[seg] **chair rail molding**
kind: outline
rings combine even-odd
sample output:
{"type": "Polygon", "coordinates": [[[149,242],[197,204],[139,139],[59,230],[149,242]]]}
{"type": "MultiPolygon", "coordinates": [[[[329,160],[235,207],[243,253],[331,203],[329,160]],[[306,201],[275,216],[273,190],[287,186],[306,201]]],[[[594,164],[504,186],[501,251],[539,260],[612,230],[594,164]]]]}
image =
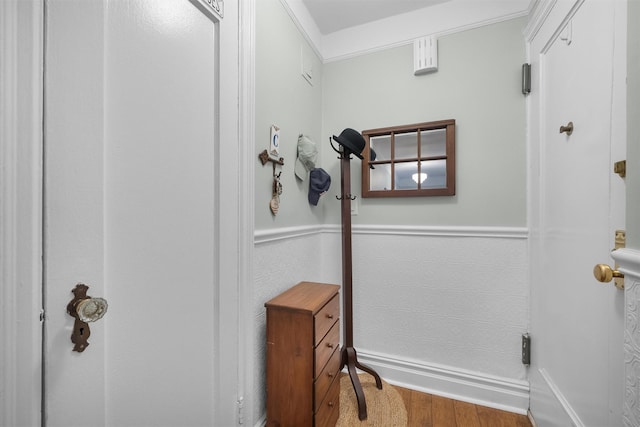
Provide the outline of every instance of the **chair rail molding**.
{"type": "MultiPolygon", "coordinates": [[[[498,227],[476,226],[430,226],[408,225],[353,225],[353,234],[386,235],[428,236],[473,237],[494,238],[527,239],[530,231],[525,227],[498,227]]],[[[326,225],[312,225],[285,227],[255,231],[254,240],[256,244],[260,244],[292,238],[325,233],[332,234],[341,232],[340,225],[324,224],[326,225]]]]}
{"type": "Polygon", "coordinates": [[[640,369],[640,250],[624,248],[612,252],[612,257],[619,265],[619,269],[625,276],[625,310],[624,317],[625,321],[624,330],[624,367],[625,383],[623,409],[623,426],[630,427],[640,425],[640,403],[637,398],[640,394],[640,380],[638,376],[640,369]]]}

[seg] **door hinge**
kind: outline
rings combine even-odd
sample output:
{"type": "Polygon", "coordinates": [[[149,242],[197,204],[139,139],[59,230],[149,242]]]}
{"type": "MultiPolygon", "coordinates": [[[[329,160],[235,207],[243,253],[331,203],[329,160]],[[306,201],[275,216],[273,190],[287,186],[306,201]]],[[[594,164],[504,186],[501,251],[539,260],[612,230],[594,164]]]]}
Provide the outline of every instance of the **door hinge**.
{"type": "Polygon", "coordinates": [[[45,318],[45,310],[43,309],[42,308],[39,314],[39,320],[41,323],[44,322],[45,318]]]}
{"type": "Polygon", "coordinates": [[[531,354],[530,350],[531,344],[531,339],[528,333],[526,333],[522,335],[522,363],[527,366],[530,365],[530,358],[531,354]]]}
{"type": "Polygon", "coordinates": [[[238,408],[238,424],[241,425],[244,423],[244,398],[240,397],[237,402],[238,408]]]}
{"type": "Polygon", "coordinates": [[[523,95],[528,95],[531,91],[531,64],[525,62],[522,66],[522,91],[523,95]]]}

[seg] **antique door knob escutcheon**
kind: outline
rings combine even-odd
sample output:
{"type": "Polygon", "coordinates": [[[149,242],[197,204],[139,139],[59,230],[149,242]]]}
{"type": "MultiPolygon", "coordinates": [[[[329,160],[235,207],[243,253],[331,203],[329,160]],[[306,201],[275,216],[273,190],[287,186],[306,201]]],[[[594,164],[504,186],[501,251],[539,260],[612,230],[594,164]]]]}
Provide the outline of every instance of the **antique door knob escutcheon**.
{"type": "Polygon", "coordinates": [[[82,352],[89,344],[88,339],[90,335],[90,330],[88,322],[93,322],[102,318],[106,312],[108,307],[107,301],[102,298],[94,298],[87,296],[88,286],[81,284],[77,284],[73,290],[74,298],[67,306],[67,313],[75,319],[73,332],[71,336],[71,340],[74,345],[73,351],[82,352]]]}

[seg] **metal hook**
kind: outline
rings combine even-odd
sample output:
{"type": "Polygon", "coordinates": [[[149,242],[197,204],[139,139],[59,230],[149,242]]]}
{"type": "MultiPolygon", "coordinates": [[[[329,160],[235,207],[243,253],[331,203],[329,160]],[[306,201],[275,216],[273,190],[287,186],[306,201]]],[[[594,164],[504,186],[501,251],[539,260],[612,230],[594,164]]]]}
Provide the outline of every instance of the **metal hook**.
{"type": "Polygon", "coordinates": [[[330,144],[334,151],[336,151],[338,154],[342,155],[342,152],[340,150],[336,149],[334,145],[331,137],[329,137],[329,140],[330,144]]]}
{"type": "Polygon", "coordinates": [[[331,137],[329,137],[329,140],[330,144],[334,151],[338,153],[339,155],[338,159],[342,159],[347,158],[351,160],[353,158],[347,153],[350,153],[351,152],[347,151],[336,149],[336,148],[333,143],[331,137]],[[347,156],[349,157],[344,157],[347,156]]]}
{"type": "Polygon", "coordinates": [[[281,175],[282,171],[280,171],[277,175],[276,172],[276,162],[274,162],[273,165],[273,174],[274,178],[279,178],[281,175]]]}
{"type": "Polygon", "coordinates": [[[264,165],[268,162],[273,162],[275,168],[275,164],[284,165],[284,159],[281,157],[277,160],[270,157],[267,150],[265,149],[258,156],[262,164],[263,165],[264,165]]]}
{"type": "Polygon", "coordinates": [[[572,134],[574,130],[574,126],[572,122],[571,121],[565,126],[561,126],[559,130],[559,133],[566,133],[568,136],[572,134]]]}
{"type": "Polygon", "coordinates": [[[341,200],[347,198],[351,200],[355,200],[357,197],[350,194],[346,194],[348,195],[338,196],[336,194],[336,199],[341,200]]]}

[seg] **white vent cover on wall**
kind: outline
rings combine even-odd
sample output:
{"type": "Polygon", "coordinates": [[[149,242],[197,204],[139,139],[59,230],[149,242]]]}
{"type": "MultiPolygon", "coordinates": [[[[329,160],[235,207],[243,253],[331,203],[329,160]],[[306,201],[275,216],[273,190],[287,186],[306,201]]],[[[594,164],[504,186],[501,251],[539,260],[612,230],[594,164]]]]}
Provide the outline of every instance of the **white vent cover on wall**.
{"type": "Polygon", "coordinates": [[[437,39],[434,37],[426,37],[414,40],[414,75],[424,74],[437,71],[438,65],[437,39]]]}

